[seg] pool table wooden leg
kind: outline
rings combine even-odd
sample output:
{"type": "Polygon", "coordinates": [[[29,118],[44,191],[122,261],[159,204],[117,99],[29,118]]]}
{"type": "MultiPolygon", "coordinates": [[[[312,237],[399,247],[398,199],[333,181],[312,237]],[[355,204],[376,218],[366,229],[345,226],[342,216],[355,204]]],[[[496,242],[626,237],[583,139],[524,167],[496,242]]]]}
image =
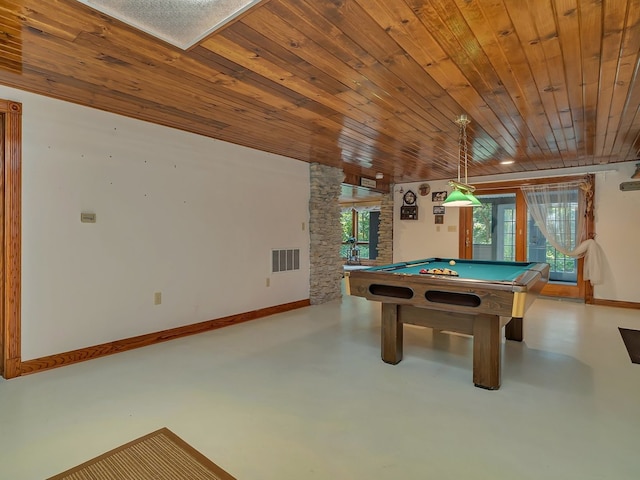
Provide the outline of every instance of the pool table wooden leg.
{"type": "Polygon", "coordinates": [[[396,364],[402,360],[403,354],[403,325],[399,318],[399,305],[390,303],[382,303],[381,328],[381,353],[382,359],[385,363],[396,364]]]}
{"type": "Polygon", "coordinates": [[[501,325],[499,316],[483,314],[475,317],[473,325],[473,381],[475,386],[492,390],[500,388],[501,378],[501,325]]]}
{"type": "Polygon", "coordinates": [[[505,338],[509,340],[520,341],[520,343],[523,339],[523,319],[520,317],[512,317],[510,321],[505,325],[505,338]]]}

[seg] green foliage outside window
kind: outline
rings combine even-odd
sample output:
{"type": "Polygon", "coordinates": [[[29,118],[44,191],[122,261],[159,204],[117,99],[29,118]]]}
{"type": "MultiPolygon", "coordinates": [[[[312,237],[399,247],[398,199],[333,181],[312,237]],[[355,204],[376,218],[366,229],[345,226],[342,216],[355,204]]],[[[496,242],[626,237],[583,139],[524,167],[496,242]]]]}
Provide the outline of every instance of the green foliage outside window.
{"type": "Polygon", "coordinates": [[[342,240],[342,243],[345,244],[349,239],[349,238],[353,236],[353,219],[352,210],[346,210],[341,213],[342,240]]]}
{"type": "Polygon", "coordinates": [[[546,250],[546,262],[550,264],[552,272],[567,273],[576,273],[577,267],[576,259],[568,256],[560,252],[551,245],[547,243],[546,250]]]}
{"type": "Polygon", "coordinates": [[[366,211],[361,211],[363,212],[358,212],[358,227],[357,238],[356,236],[358,242],[369,242],[370,220],[370,212],[366,211]]]}
{"type": "Polygon", "coordinates": [[[474,244],[490,245],[492,242],[492,203],[483,203],[482,205],[474,208],[473,213],[473,240],[474,244]]]}
{"type": "Polygon", "coordinates": [[[353,246],[348,240],[355,237],[357,246],[360,250],[360,258],[366,259],[370,258],[369,254],[369,250],[370,215],[369,211],[354,212],[354,210],[344,210],[341,214],[342,240],[341,256],[346,259],[349,255],[349,249],[353,246]],[[356,221],[354,227],[354,216],[356,221]]]}
{"type": "MultiPolygon", "coordinates": [[[[560,219],[569,218],[569,224],[571,229],[569,233],[570,237],[575,241],[576,233],[576,217],[579,203],[575,202],[566,207],[554,204],[549,207],[549,215],[547,219],[547,227],[551,229],[554,227],[558,229],[564,228],[564,222],[560,219]]],[[[552,246],[548,244],[546,250],[546,260],[551,266],[551,272],[571,273],[576,272],[576,259],[563,254],[557,250],[552,246]]]]}
{"type": "Polygon", "coordinates": [[[576,272],[576,260],[573,258],[565,255],[561,253],[552,246],[547,244],[546,253],[546,262],[550,264],[552,272],[571,273],[576,272]]]}

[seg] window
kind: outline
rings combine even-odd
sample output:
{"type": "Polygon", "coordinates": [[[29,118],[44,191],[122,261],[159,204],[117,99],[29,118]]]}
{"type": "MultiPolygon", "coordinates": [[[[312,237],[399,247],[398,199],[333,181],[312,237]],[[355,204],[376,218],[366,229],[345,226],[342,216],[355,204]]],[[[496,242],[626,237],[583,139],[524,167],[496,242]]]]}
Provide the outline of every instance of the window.
{"type": "MultiPolygon", "coordinates": [[[[577,259],[564,255],[551,245],[544,236],[529,213],[528,217],[527,240],[527,260],[538,262],[545,262],[550,264],[550,281],[567,282],[573,284],[577,284],[577,259]]],[[[548,230],[553,231],[566,230],[572,244],[577,245],[576,235],[579,203],[578,201],[579,193],[577,188],[562,193],[564,200],[569,199],[568,203],[563,203],[551,195],[546,206],[546,225],[548,230]]]]}
{"type": "MultiPolygon", "coordinates": [[[[516,195],[509,193],[504,194],[476,195],[483,205],[473,209],[473,258],[483,260],[516,261],[516,195]]],[[[550,264],[550,281],[577,283],[577,260],[561,253],[548,242],[529,213],[527,227],[526,260],[533,262],[545,262],[550,264]]],[[[578,192],[576,188],[572,193],[572,201],[566,212],[564,206],[554,202],[547,205],[547,224],[550,229],[557,230],[564,228],[569,228],[574,239],[576,234],[576,219],[578,208],[578,192]]]]}
{"type": "Polygon", "coordinates": [[[515,212],[515,194],[499,194],[495,195],[478,195],[477,197],[483,205],[473,208],[473,258],[483,260],[514,261],[516,257],[515,248],[516,237],[515,232],[516,217],[515,212]]]}
{"type": "Polygon", "coordinates": [[[593,235],[593,223],[592,216],[593,176],[553,177],[523,181],[494,182],[477,185],[475,194],[483,206],[459,210],[461,230],[459,254],[461,258],[492,260],[545,262],[550,265],[550,280],[543,290],[543,294],[568,298],[589,299],[594,294],[591,286],[583,277],[584,259],[569,257],[557,249],[572,250],[583,240],[593,235]],[[543,229],[552,234],[552,240],[547,240],[532,218],[540,218],[538,211],[530,208],[524,194],[536,196],[533,203],[543,209],[543,229]]]}
{"type": "Polygon", "coordinates": [[[342,234],[341,257],[348,258],[351,250],[355,245],[359,250],[359,255],[360,259],[373,259],[377,258],[377,252],[379,217],[379,207],[351,207],[342,209],[341,218],[342,234]]]}

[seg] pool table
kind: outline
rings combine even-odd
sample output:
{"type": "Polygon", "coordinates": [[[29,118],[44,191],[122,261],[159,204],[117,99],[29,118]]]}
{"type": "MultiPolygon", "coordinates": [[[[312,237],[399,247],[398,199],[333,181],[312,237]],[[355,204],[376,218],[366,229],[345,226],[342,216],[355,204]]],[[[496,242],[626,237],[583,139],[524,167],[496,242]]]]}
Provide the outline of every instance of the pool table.
{"type": "Polygon", "coordinates": [[[381,348],[383,362],[397,365],[403,358],[403,324],[409,324],[430,327],[435,330],[456,332],[473,336],[473,382],[478,387],[493,390],[500,388],[501,378],[501,329],[505,325],[505,337],[510,340],[523,341],[522,321],[525,312],[548,281],[549,275],[549,265],[545,263],[490,261],[441,258],[429,258],[420,260],[384,265],[351,272],[347,279],[347,293],[382,303],[381,348]],[[454,272],[457,276],[423,272],[446,268],[454,272]]]}

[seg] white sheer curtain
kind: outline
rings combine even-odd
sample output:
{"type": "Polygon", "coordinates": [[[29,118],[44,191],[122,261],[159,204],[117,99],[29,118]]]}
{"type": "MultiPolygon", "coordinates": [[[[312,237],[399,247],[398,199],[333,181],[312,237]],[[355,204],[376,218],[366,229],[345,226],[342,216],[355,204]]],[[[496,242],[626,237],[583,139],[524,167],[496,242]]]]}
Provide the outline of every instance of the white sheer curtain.
{"type": "Polygon", "coordinates": [[[521,187],[530,213],[537,226],[548,242],[562,254],[576,258],[585,256],[583,277],[594,285],[601,283],[602,279],[601,251],[599,245],[592,239],[588,239],[586,234],[587,222],[587,217],[591,214],[593,189],[589,179],[577,181],[553,184],[530,185],[521,187]]]}

